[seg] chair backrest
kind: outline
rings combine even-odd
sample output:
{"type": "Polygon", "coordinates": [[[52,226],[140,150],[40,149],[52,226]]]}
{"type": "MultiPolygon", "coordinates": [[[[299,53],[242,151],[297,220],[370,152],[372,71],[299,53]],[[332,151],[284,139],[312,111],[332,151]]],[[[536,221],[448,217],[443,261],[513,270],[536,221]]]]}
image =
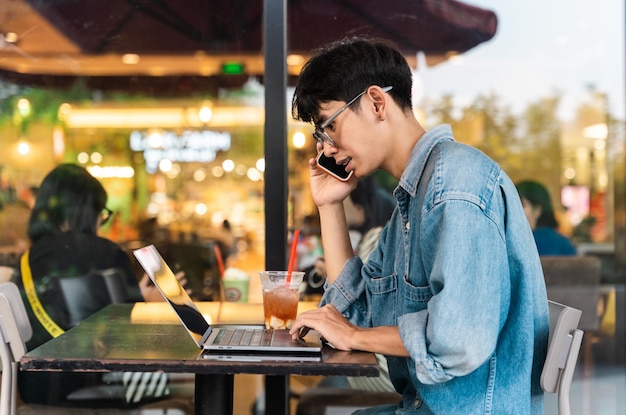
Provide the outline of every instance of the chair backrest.
{"type": "Polygon", "coordinates": [[[582,340],[583,331],[577,328],[582,314],[580,310],[549,300],[549,312],[550,328],[548,349],[546,358],[540,379],[540,383],[543,390],[550,393],[558,393],[559,409],[559,415],[569,415],[569,392],[582,340]]]}
{"type": "Polygon", "coordinates": [[[600,283],[600,279],[602,268],[601,258],[594,256],[541,256],[540,259],[544,273],[545,282],[547,286],[570,285],[596,285],[600,283]]]}
{"type": "Polygon", "coordinates": [[[0,415],[14,415],[16,411],[17,380],[18,362],[26,352],[25,342],[32,336],[32,329],[18,288],[13,282],[5,282],[0,285],[0,355],[2,363],[2,376],[0,392],[0,415]]]}
{"type": "Polygon", "coordinates": [[[69,323],[72,327],[101,309],[107,305],[111,304],[111,298],[105,281],[102,274],[96,272],[82,276],[66,278],[56,278],[57,283],[61,290],[69,313],[70,322],[69,323]]]}
{"type": "Polygon", "coordinates": [[[125,284],[123,275],[116,269],[108,269],[104,270],[98,270],[83,276],[64,278],[55,278],[65,300],[68,310],[70,318],[70,325],[73,326],[108,305],[114,303],[124,303],[128,298],[128,293],[125,284]]]}
{"type": "Polygon", "coordinates": [[[18,288],[13,282],[5,282],[0,285],[0,316],[2,324],[2,328],[6,337],[4,340],[10,344],[13,357],[17,362],[26,351],[25,343],[33,336],[32,328],[21,296],[18,288]]]}
{"type": "Polygon", "coordinates": [[[104,279],[110,297],[111,303],[117,304],[126,302],[129,298],[128,292],[124,278],[124,277],[120,270],[115,268],[99,271],[104,279]]]}
{"type": "Polygon", "coordinates": [[[600,286],[602,267],[601,259],[594,256],[542,256],[541,260],[548,296],[550,300],[573,307],[582,311],[582,316],[578,326],[582,330],[590,331],[599,329],[600,319],[598,312],[598,306],[601,300],[600,286]]]}

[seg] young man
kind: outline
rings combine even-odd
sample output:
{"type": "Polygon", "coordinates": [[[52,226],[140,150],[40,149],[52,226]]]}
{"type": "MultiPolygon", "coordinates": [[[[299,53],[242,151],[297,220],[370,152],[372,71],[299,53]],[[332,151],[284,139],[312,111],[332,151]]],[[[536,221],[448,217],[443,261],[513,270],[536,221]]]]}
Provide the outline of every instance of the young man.
{"type": "Polygon", "coordinates": [[[425,131],[413,114],[411,106],[411,70],[398,48],[384,41],[351,38],[329,45],[303,67],[291,107],[296,119],[314,123],[317,148],[355,174],[348,182],[339,181],[317,167],[314,159],[309,160],[312,196],[319,210],[328,280],[320,309],[300,314],[291,331],[294,337],[315,328],[331,345],[342,350],[363,350],[387,355],[391,380],[404,399],[397,405],[373,408],[361,413],[394,414],[543,414],[543,396],[539,382],[546,351],[549,327],[547,298],[538,253],[515,186],[497,164],[476,149],[455,142],[449,125],[425,131]],[[366,265],[351,250],[342,202],[354,188],[359,177],[364,177],[381,168],[400,180],[394,194],[398,205],[382,234],[366,265]]]}

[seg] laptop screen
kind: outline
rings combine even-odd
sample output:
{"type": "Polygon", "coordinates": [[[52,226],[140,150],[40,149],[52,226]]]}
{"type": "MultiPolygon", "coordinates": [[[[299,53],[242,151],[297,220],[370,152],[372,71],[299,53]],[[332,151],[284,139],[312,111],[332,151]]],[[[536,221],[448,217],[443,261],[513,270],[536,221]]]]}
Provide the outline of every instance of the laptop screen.
{"type": "Polygon", "coordinates": [[[184,288],[180,283],[171,269],[164,260],[153,245],[149,245],[134,251],[134,254],[146,272],[165,299],[172,307],[187,330],[199,346],[203,337],[206,334],[210,327],[208,323],[184,288]]]}

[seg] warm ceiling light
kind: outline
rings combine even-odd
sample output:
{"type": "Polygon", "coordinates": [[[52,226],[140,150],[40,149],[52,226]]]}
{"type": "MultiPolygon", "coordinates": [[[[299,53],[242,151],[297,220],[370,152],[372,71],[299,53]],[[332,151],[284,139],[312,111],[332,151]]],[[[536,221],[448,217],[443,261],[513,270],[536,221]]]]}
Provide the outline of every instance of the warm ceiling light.
{"type": "MultiPolygon", "coordinates": [[[[175,128],[206,127],[207,123],[200,119],[201,105],[189,107],[177,106],[151,107],[123,107],[104,105],[97,108],[80,108],[64,103],[59,110],[59,117],[68,128],[108,128],[112,127],[123,128],[175,128]]],[[[235,106],[217,106],[213,103],[207,101],[211,114],[210,125],[214,128],[237,126],[261,126],[265,123],[264,114],[264,108],[260,106],[239,107],[235,106]]],[[[292,121],[292,123],[304,126],[305,124],[292,121]]]]}
{"type": "Polygon", "coordinates": [[[77,157],[77,161],[78,159],[79,163],[84,164],[88,162],[89,160],[89,154],[85,152],[80,152],[77,157]]]}
{"type": "Polygon", "coordinates": [[[300,131],[296,131],[292,136],[292,142],[295,148],[300,149],[302,149],[306,143],[306,138],[305,134],[300,131]]]}
{"type": "Polygon", "coordinates": [[[160,66],[153,66],[149,68],[148,71],[151,76],[163,76],[166,74],[166,70],[164,67],[160,66]]]}
{"type": "Polygon", "coordinates": [[[93,163],[98,164],[102,162],[103,158],[102,154],[98,152],[95,152],[90,155],[90,159],[93,163]]]}
{"type": "Polygon", "coordinates": [[[17,146],[17,150],[20,155],[27,155],[30,151],[30,145],[26,139],[20,139],[18,142],[17,146]]]}
{"type": "Polygon", "coordinates": [[[17,107],[18,111],[22,117],[27,117],[30,115],[31,111],[31,105],[29,100],[25,98],[20,98],[17,103],[17,107]]]}
{"type": "Polygon", "coordinates": [[[296,66],[303,65],[305,60],[303,56],[298,54],[290,54],[292,55],[288,55],[286,61],[288,65],[292,66],[296,66]]]}
{"type": "Polygon", "coordinates": [[[224,171],[229,172],[233,171],[235,167],[235,163],[231,159],[227,159],[222,162],[222,169],[223,167],[224,171]]]}
{"type": "Polygon", "coordinates": [[[4,34],[4,41],[7,43],[15,44],[17,43],[19,38],[16,32],[8,32],[4,34]]]}
{"type": "Polygon", "coordinates": [[[210,122],[213,116],[213,113],[210,102],[203,102],[201,107],[198,112],[198,117],[201,122],[206,124],[210,122]]]}
{"type": "Polygon", "coordinates": [[[70,113],[72,109],[72,106],[68,103],[64,103],[59,106],[59,108],[58,115],[61,120],[64,120],[66,116],[66,115],[70,113]]]}
{"type": "Polygon", "coordinates": [[[137,54],[124,54],[122,57],[122,61],[124,64],[133,65],[139,63],[141,57],[137,54]]]}
{"type": "Polygon", "coordinates": [[[259,158],[261,159],[258,159],[255,165],[256,167],[259,171],[264,172],[265,170],[265,159],[263,158],[259,158]]]}

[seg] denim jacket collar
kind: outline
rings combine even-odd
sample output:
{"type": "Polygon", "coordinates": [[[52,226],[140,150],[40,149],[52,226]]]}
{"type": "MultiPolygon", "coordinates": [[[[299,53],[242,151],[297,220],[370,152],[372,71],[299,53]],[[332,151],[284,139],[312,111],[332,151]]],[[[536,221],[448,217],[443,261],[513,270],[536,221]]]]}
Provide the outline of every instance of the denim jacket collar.
{"type": "Polygon", "coordinates": [[[423,134],[423,135],[413,149],[407,165],[399,181],[398,185],[415,198],[419,179],[422,175],[428,160],[429,156],[434,148],[442,141],[446,140],[450,141],[454,141],[452,131],[450,125],[440,125],[423,134]]]}

